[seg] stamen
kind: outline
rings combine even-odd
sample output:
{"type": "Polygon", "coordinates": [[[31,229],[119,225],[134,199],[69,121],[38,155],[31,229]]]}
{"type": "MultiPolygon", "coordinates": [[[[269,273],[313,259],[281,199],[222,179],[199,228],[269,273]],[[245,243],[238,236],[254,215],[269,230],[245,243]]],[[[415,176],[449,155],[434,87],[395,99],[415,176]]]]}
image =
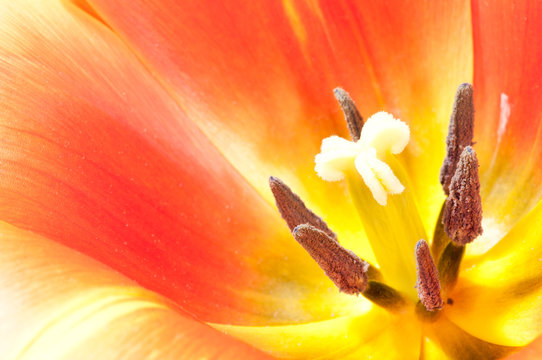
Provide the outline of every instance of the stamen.
{"type": "Polygon", "coordinates": [[[452,289],[455,285],[458,278],[461,261],[463,257],[465,250],[465,246],[460,245],[456,245],[453,241],[450,241],[442,253],[438,263],[438,271],[442,290],[445,294],[452,289]]]}
{"type": "Polygon", "coordinates": [[[402,294],[393,288],[387,285],[377,281],[369,281],[366,290],[361,294],[366,298],[375,304],[380,306],[388,310],[393,311],[398,310],[407,305],[407,301],[405,299],[402,294]]]}
{"type": "Polygon", "coordinates": [[[327,276],[332,280],[339,290],[348,294],[358,294],[364,291],[367,286],[367,270],[369,265],[352,252],[344,248],[335,240],[322,231],[308,224],[304,224],[296,227],[293,231],[293,236],[305,249],[324,271],[327,276]]]}
{"type": "Polygon", "coordinates": [[[446,140],[447,148],[447,154],[440,172],[440,182],[446,195],[448,195],[451,178],[454,176],[459,159],[464,147],[472,145],[474,121],[473,88],[471,84],[464,83],[460,85],[456,93],[455,100],[449,126],[448,136],[446,140]]]}
{"type": "Polygon", "coordinates": [[[327,225],[321,218],[308,209],[298,195],[297,195],[281,180],[275,177],[270,177],[269,180],[270,187],[275,199],[277,207],[282,217],[286,222],[290,230],[293,231],[296,226],[303,224],[309,224],[326,233],[326,234],[337,242],[337,236],[327,225]]]}
{"type": "Polygon", "coordinates": [[[478,162],[476,154],[473,148],[467,145],[463,150],[454,175],[451,180],[449,189],[450,193],[446,201],[443,219],[444,228],[449,237],[457,244],[464,245],[471,242],[483,232],[481,224],[482,218],[482,212],[480,192],[480,186],[478,174],[478,162]]]}
{"type": "Polygon", "coordinates": [[[431,244],[431,249],[432,255],[435,260],[440,259],[442,253],[446,247],[451,241],[451,240],[444,229],[443,220],[444,210],[447,202],[443,202],[439,214],[439,216],[436,222],[434,230],[433,237],[431,244]]]}
{"type": "Polygon", "coordinates": [[[417,287],[419,299],[428,311],[434,311],[443,308],[443,302],[441,294],[440,284],[436,267],[430,253],[429,247],[426,241],[422,239],[417,242],[415,250],[417,270],[417,287]]]}
{"type": "Polygon", "coordinates": [[[333,90],[334,91],[334,95],[341,107],[344,114],[345,120],[353,142],[357,142],[359,140],[361,132],[363,125],[363,119],[358,110],[354,102],[348,93],[343,89],[338,87],[333,90]]]}

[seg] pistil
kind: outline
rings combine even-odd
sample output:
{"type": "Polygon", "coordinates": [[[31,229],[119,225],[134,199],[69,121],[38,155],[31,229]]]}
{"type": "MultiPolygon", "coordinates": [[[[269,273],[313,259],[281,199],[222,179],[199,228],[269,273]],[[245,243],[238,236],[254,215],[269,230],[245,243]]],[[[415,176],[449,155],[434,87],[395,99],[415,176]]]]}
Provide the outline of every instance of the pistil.
{"type": "MultiPolygon", "coordinates": [[[[406,172],[395,156],[403,151],[409,141],[410,133],[408,125],[385,112],[379,112],[368,119],[363,126],[358,140],[354,142],[335,136],[328,137],[322,141],[321,151],[315,158],[315,170],[320,177],[328,181],[336,181],[346,179],[350,193],[361,219],[366,234],[387,284],[415,299],[414,285],[416,280],[416,270],[410,254],[411,250],[419,239],[427,237],[412,195],[408,189],[410,181],[406,172]]],[[[354,106],[353,102],[338,96],[348,104],[347,110],[354,106]]],[[[348,110],[348,113],[360,113],[356,111],[348,110]]]]}
{"type": "MultiPolygon", "coordinates": [[[[406,294],[412,299],[418,298],[414,287],[416,280],[416,270],[412,255],[412,250],[419,239],[427,237],[411,193],[408,189],[400,195],[391,196],[386,206],[375,205],[373,196],[357,172],[351,171],[346,177],[350,194],[357,210],[366,234],[387,284],[406,294]]],[[[394,169],[402,183],[409,184],[406,174],[399,163],[390,159],[388,163],[392,162],[394,169]]]]}
{"type": "Polygon", "coordinates": [[[396,119],[390,114],[384,112],[380,112],[370,117],[364,126],[358,141],[352,142],[337,136],[330,136],[322,141],[321,152],[315,156],[315,170],[320,177],[327,181],[336,181],[344,179],[347,172],[355,168],[372,194],[377,203],[383,206],[387,204],[388,194],[401,194],[405,188],[389,165],[386,160],[391,156],[401,153],[409,141],[410,132],[408,126],[401,121],[396,119]]]}

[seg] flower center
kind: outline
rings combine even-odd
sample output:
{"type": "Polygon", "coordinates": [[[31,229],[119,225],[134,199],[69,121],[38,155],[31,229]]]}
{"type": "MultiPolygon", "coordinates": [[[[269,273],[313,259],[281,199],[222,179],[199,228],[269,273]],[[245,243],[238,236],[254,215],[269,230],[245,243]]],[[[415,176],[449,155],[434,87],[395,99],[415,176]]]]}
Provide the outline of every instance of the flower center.
{"type": "Polygon", "coordinates": [[[442,208],[430,248],[411,190],[410,180],[398,156],[408,144],[410,133],[408,125],[385,112],[374,114],[365,123],[350,96],[339,87],[333,91],[344,113],[352,141],[335,136],[322,140],[321,151],[315,158],[315,170],[322,179],[328,181],[346,180],[352,198],[379,266],[368,263],[349,250],[341,246],[336,235],[321,218],[308,209],[297,195],[279,179],[270,177],[270,186],[280,212],[298,243],[302,245],[340,290],[348,294],[361,294],[376,304],[390,311],[399,311],[408,304],[418,303],[418,314],[428,318],[427,314],[436,313],[445,306],[446,294],[455,286],[465,246],[482,233],[481,223],[482,215],[478,176],[478,163],[472,144],[474,114],[471,84],[462,84],[457,91],[446,142],[447,152],[439,179],[448,198],[442,208]]]}

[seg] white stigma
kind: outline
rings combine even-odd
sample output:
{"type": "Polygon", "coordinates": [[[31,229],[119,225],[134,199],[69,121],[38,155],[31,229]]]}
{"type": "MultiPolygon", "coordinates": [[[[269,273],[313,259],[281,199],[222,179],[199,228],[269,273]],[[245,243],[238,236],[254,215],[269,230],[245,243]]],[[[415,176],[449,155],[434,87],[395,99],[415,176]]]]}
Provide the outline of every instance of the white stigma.
{"type": "Polygon", "coordinates": [[[380,159],[388,152],[397,154],[403,151],[409,141],[410,133],[408,125],[385,112],[378,112],[369,118],[363,127],[358,141],[354,142],[335,136],[328,137],[322,141],[321,152],[315,156],[315,170],[320,177],[327,181],[336,181],[344,179],[346,172],[355,167],[377,202],[383,206],[387,204],[387,194],[398,194],[404,191],[404,187],[388,165],[380,159]]]}

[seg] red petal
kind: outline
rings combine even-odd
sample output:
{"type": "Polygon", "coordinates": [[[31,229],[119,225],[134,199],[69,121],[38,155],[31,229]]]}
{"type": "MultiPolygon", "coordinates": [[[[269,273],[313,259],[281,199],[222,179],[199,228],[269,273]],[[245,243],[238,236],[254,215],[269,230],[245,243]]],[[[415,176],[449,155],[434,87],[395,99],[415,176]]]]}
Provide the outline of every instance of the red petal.
{"type": "Polygon", "coordinates": [[[343,313],[345,302],[356,306],[355,301],[341,295],[291,237],[275,209],[263,200],[230,165],[129,51],[107,28],[77,9],[54,2],[40,3],[29,1],[22,6],[4,6],[0,11],[6,15],[0,26],[0,68],[0,139],[0,218],[23,228],[32,230],[83,252],[116,269],[139,283],[172,299],[186,310],[202,319],[217,322],[258,324],[272,322],[306,321],[343,313]],[[300,304],[296,308],[288,307],[290,303],[300,304]]]}
{"type": "Polygon", "coordinates": [[[313,173],[313,159],[323,138],[334,133],[347,134],[342,117],[330,91],[340,85],[352,93],[363,115],[367,116],[384,108],[412,124],[415,139],[410,148],[410,165],[420,181],[416,181],[424,219],[432,229],[442,199],[438,173],[444,154],[444,138],[455,89],[459,83],[471,80],[471,47],[470,14],[467,2],[363,1],[352,3],[345,1],[227,1],[114,1],[92,0],[91,4],[110,26],[138,51],[142,58],[156,73],[186,111],[256,189],[269,196],[266,186],[267,175],[276,175],[304,190],[301,194],[314,207],[326,203],[325,214],[338,232],[353,231],[351,222],[344,224],[345,215],[355,211],[341,200],[343,189],[323,184],[313,173]],[[251,152],[247,153],[245,144],[250,144],[251,152]]]}
{"type": "Polygon", "coordinates": [[[542,67],[542,44],[540,33],[542,26],[542,3],[535,1],[513,1],[503,0],[488,2],[475,0],[472,5],[475,59],[474,83],[477,118],[475,140],[480,157],[483,198],[485,198],[484,217],[493,218],[500,223],[505,223],[508,229],[534,206],[542,194],[542,168],[539,163],[542,155],[542,67]]]}
{"type": "Polygon", "coordinates": [[[173,359],[186,358],[267,359],[265,355],[186,316],[165,299],[143,288],[112,270],[81,254],[32,233],[18,229],[0,222],[0,344],[3,358],[91,359],[148,358],[173,359]]]}

